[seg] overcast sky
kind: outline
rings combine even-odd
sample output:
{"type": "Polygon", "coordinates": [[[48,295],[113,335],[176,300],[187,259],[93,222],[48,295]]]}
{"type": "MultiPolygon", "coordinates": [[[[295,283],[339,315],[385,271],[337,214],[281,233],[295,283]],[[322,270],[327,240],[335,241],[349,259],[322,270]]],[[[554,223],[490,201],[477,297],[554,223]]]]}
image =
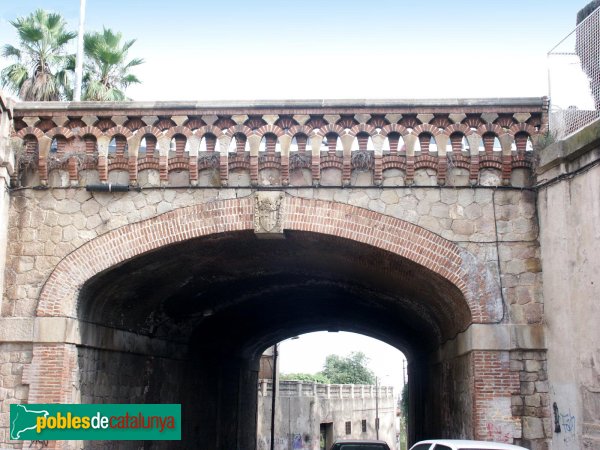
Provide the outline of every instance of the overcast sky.
{"type": "MultiPolygon", "coordinates": [[[[145,58],[146,63],[134,71],[143,83],[127,91],[134,100],[192,100],[334,98],[398,98],[515,97],[548,95],[547,52],[574,28],[576,13],[589,1],[507,0],[496,2],[476,0],[431,1],[383,0],[364,2],[346,0],[260,1],[141,1],[87,0],[86,29],[99,31],[104,26],[123,32],[126,39],[138,39],[129,56],[145,58]]],[[[285,372],[315,372],[321,370],[326,355],[332,353],[346,355],[351,351],[361,350],[369,356],[374,371],[388,383],[400,386],[402,360],[399,352],[384,344],[342,333],[322,333],[282,344],[281,369],[285,372]]],[[[14,30],[8,21],[28,14],[39,7],[62,13],[73,31],[78,29],[79,0],[61,1],[1,0],[0,5],[0,43],[17,43],[14,30]]],[[[0,69],[8,63],[0,58],[0,69]]]]}
{"type": "Polygon", "coordinates": [[[288,339],[279,345],[280,362],[280,370],[284,373],[316,373],[323,369],[326,356],[333,354],[347,356],[352,352],[362,351],[369,358],[368,366],[379,379],[382,385],[394,386],[394,393],[398,394],[403,383],[403,363],[404,357],[402,353],[393,347],[375,339],[353,333],[341,332],[325,332],[303,334],[297,339],[288,339]]]}
{"type": "MultiPolygon", "coordinates": [[[[576,13],[588,1],[508,0],[501,2],[466,0],[441,1],[383,0],[371,2],[345,0],[263,1],[172,1],[141,0],[133,1],[87,0],[86,30],[101,30],[103,26],[122,31],[127,39],[137,38],[130,55],[144,58],[146,63],[135,71],[144,84],[129,89],[128,93],[134,100],[194,100],[316,98],[424,98],[541,96],[547,94],[546,53],[574,27],[576,13]]],[[[0,2],[0,42],[17,42],[8,20],[28,14],[39,6],[62,13],[73,30],[77,30],[79,1],[33,0],[5,1],[0,2]]]]}

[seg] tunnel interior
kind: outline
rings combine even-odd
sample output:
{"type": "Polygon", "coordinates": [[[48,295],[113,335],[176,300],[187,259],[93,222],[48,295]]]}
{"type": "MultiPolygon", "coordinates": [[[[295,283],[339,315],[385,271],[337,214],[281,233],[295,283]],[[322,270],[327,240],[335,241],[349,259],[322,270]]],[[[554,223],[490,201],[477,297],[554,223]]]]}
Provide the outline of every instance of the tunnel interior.
{"type": "MultiPolygon", "coordinates": [[[[446,279],[413,261],[368,245],[334,236],[286,230],[285,239],[260,239],[251,231],[212,235],[161,248],[138,256],[89,279],[81,289],[78,304],[78,315],[83,324],[127,331],[132,338],[161,343],[163,351],[149,352],[121,351],[99,345],[78,347],[82,402],[182,403],[182,443],[155,442],[151,448],[198,448],[209,449],[254,448],[256,429],[256,399],[259,358],[266,348],[291,336],[322,330],[355,332],[381,340],[401,350],[409,361],[411,412],[409,425],[411,440],[448,433],[448,420],[440,411],[449,411],[457,401],[440,386],[445,382],[440,364],[432,365],[431,357],[442,343],[454,337],[471,323],[470,311],[461,291],[446,279]]],[[[469,369],[465,360],[443,363],[459,374],[469,369]]],[[[454,428],[465,427],[469,412],[461,411],[466,416],[454,428]]]]}

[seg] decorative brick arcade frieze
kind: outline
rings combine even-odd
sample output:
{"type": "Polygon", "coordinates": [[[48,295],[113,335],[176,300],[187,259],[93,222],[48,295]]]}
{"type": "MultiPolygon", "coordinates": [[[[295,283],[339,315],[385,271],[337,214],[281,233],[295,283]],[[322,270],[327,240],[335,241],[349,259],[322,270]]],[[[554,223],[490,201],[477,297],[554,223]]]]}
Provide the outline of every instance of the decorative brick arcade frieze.
{"type": "Polygon", "coordinates": [[[522,99],[399,101],[319,101],[188,103],[125,103],[119,104],[87,103],[17,103],[14,109],[14,136],[22,148],[18,156],[21,175],[28,170],[39,174],[34,182],[16,174],[13,183],[52,185],[51,171],[61,171],[61,184],[85,184],[81,172],[96,171],[98,181],[133,185],[208,186],[339,186],[436,184],[443,185],[514,184],[513,175],[518,168],[530,172],[534,163],[531,151],[547,128],[548,102],[541,98],[522,99]],[[483,176],[486,171],[496,173],[495,177],[483,176]],[[142,175],[151,170],[155,175],[142,175]]]}

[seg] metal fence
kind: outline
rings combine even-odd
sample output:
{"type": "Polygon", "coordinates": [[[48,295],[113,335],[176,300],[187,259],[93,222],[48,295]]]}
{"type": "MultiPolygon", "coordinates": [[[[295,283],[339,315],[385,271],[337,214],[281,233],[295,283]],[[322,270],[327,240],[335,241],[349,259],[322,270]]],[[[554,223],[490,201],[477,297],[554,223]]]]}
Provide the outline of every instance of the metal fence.
{"type": "Polygon", "coordinates": [[[578,24],[576,28],[548,52],[548,61],[550,100],[550,113],[549,122],[550,132],[554,138],[561,139],[579,130],[600,117],[600,8],[597,8],[578,24]]]}

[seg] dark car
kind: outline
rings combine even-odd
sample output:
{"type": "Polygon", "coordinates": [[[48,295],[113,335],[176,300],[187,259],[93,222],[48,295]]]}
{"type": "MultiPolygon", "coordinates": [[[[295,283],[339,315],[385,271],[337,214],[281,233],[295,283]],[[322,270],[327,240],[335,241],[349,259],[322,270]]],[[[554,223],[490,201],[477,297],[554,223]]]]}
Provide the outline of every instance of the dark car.
{"type": "Polygon", "coordinates": [[[390,450],[390,448],[385,441],[377,440],[339,440],[334,443],[330,450],[390,450]]]}

